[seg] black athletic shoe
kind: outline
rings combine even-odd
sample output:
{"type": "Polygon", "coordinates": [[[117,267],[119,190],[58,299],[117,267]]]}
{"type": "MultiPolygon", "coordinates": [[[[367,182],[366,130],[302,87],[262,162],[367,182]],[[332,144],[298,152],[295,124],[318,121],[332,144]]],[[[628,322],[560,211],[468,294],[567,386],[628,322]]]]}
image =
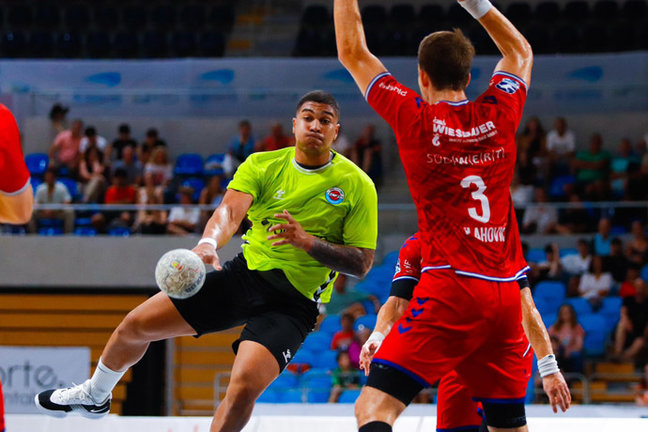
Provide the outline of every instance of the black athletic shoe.
{"type": "Polygon", "coordinates": [[[50,416],[62,418],[70,414],[78,414],[84,417],[92,419],[98,419],[103,417],[109,413],[111,402],[111,396],[101,403],[97,403],[90,394],[90,380],[86,380],[83,384],[74,386],[69,388],[54,390],[48,390],[40,393],[35,396],[35,403],[39,411],[50,416]]]}

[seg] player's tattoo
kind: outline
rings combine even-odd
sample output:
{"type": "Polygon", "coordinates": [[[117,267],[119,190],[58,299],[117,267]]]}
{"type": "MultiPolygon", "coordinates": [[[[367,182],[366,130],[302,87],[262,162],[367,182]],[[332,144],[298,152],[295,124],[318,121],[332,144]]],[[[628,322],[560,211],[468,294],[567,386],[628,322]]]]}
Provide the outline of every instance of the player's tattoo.
{"type": "Polygon", "coordinates": [[[308,254],[321,263],[335,271],[359,278],[364,277],[370,269],[373,262],[375,251],[370,249],[360,248],[334,244],[325,241],[317,238],[308,254]]]}

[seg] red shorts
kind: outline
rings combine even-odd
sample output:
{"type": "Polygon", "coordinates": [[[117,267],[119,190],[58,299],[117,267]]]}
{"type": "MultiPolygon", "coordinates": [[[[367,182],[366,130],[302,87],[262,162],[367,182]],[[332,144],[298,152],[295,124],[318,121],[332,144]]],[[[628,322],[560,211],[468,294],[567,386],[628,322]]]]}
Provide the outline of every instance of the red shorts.
{"type": "Polygon", "coordinates": [[[472,400],[469,389],[456,372],[453,371],[441,379],[438,389],[437,408],[437,431],[467,430],[471,427],[478,429],[482,422],[481,412],[481,404],[472,400]]]}
{"type": "Polygon", "coordinates": [[[432,385],[451,371],[456,371],[468,388],[470,397],[475,400],[484,400],[492,402],[505,401],[511,403],[524,401],[527,385],[531,372],[531,352],[521,324],[520,288],[516,282],[495,282],[474,278],[459,276],[450,270],[436,270],[423,274],[405,313],[396,323],[381,345],[373,361],[391,366],[404,372],[424,386],[432,385]]]}

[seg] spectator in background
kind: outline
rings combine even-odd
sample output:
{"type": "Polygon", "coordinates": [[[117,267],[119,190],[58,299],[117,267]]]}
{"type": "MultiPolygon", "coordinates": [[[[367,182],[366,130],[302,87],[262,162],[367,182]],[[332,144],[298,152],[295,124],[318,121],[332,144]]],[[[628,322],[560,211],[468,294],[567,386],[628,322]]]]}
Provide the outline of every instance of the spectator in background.
{"type": "Polygon", "coordinates": [[[635,281],[635,295],[631,297],[626,297],[623,301],[620,318],[615,335],[614,355],[622,361],[635,361],[646,346],[646,342],[648,337],[648,294],[646,284],[642,279],[638,278],[635,281]]]}
{"type": "Polygon", "coordinates": [[[590,266],[592,257],[590,253],[590,249],[588,241],[584,239],[580,239],[577,243],[577,254],[568,254],[561,259],[561,263],[564,271],[570,275],[580,276],[587,272],[590,266]]]}
{"type": "Polygon", "coordinates": [[[58,168],[66,168],[71,175],[75,175],[78,168],[80,147],[83,131],[83,122],[77,119],[73,121],[72,126],[69,130],[65,130],[57,134],[49,150],[49,158],[51,163],[58,168]]]}
{"type": "MultiPolygon", "coordinates": [[[[522,208],[531,203],[533,199],[534,195],[534,187],[530,185],[522,184],[520,181],[519,171],[515,169],[510,188],[510,191],[514,206],[516,209],[516,214],[518,209],[518,208],[522,208]]],[[[520,216],[518,219],[522,219],[520,216]]]]}
{"type": "Polygon", "coordinates": [[[95,126],[89,126],[85,129],[84,136],[80,142],[80,152],[85,153],[88,149],[88,148],[93,146],[98,148],[104,154],[108,146],[108,142],[105,137],[98,135],[95,126]]]}
{"type": "Polygon", "coordinates": [[[103,163],[103,153],[95,146],[90,146],[83,155],[79,167],[79,179],[83,185],[83,203],[95,203],[99,202],[104,192],[106,184],[106,179],[104,175],[106,167],[103,163]]]}
{"type": "Polygon", "coordinates": [[[361,380],[360,370],[352,367],[348,352],[344,351],[340,351],[336,358],[338,366],[335,370],[332,371],[332,382],[333,384],[328,403],[336,403],[339,399],[340,395],[347,389],[359,389],[361,384],[360,378],[361,380]]]}
{"type": "Polygon", "coordinates": [[[579,151],[573,163],[576,173],[577,184],[585,191],[587,197],[592,197],[601,200],[605,190],[605,183],[608,179],[611,156],[609,152],[603,149],[603,142],[600,133],[595,133],[590,137],[589,150],[585,151],[579,151]]]}
{"type": "MultiPolygon", "coordinates": [[[[116,168],[112,180],[112,185],[107,189],[105,197],[105,204],[109,205],[130,204],[135,204],[137,201],[137,192],[133,186],[128,181],[128,172],[123,168],[116,168]]],[[[118,212],[105,212],[105,222],[111,227],[125,227],[130,228],[134,221],[132,212],[126,211],[120,211],[118,212]]]]}
{"type": "Polygon", "coordinates": [[[332,339],[330,349],[333,350],[347,350],[353,341],[355,337],[354,329],[355,317],[350,313],[344,313],[341,317],[340,323],[341,325],[341,330],[337,331],[334,335],[332,339]]]}
{"type": "Polygon", "coordinates": [[[113,167],[114,172],[120,169],[125,171],[127,184],[137,187],[142,184],[143,166],[135,157],[135,146],[126,146],[121,149],[121,158],[114,162],[113,167]]]}
{"type": "Polygon", "coordinates": [[[625,188],[628,177],[628,168],[631,163],[639,163],[640,161],[638,157],[632,153],[632,148],[630,140],[625,138],[620,141],[616,157],[612,158],[610,169],[611,188],[613,195],[616,199],[622,198],[624,196],[625,188]]]}
{"type": "MultiPolygon", "coordinates": [[[[35,193],[35,204],[68,204],[72,202],[72,198],[66,186],[62,183],[56,180],[57,171],[55,167],[49,167],[44,175],[44,183],[38,186],[35,193]]],[[[65,233],[72,233],[74,226],[74,214],[73,210],[58,210],[45,209],[34,211],[32,219],[29,224],[30,232],[36,232],[39,219],[57,219],[62,220],[65,233]]]]}
{"type": "Polygon", "coordinates": [[[579,287],[579,294],[590,302],[592,306],[595,310],[599,308],[604,297],[607,296],[612,287],[613,283],[612,275],[608,272],[604,272],[603,259],[600,255],[594,255],[588,272],[581,277],[579,287]]]}
{"type": "Polygon", "coordinates": [[[537,173],[540,173],[540,181],[546,179],[547,174],[547,158],[546,135],[545,131],[538,117],[534,116],[529,118],[523,131],[518,137],[518,155],[525,152],[525,156],[536,168],[537,173]]]}
{"type": "Polygon", "coordinates": [[[180,206],[173,207],[169,214],[167,228],[168,233],[176,235],[187,235],[196,232],[200,219],[200,209],[193,207],[189,207],[192,203],[193,189],[189,187],[182,187],[179,189],[180,199],[180,206]]]}
{"type": "Polygon", "coordinates": [[[359,291],[354,288],[348,288],[346,282],[346,277],[343,275],[338,275],[333,288],[334,292],[332,293],[330,302],[325,305],[327,315],[334,315],[349,312],[356,318],[364,315],[368,313],[376,313],[380,308],[380,302],[375,296],[366,292],[359,291]],[[367,311],[364,305],[365,301],[373,304],[373,310],[367,311]]]}
{"type": "Polygon", "coordinates": [[[558,219],[558,213],[555,207],[548,204],[547,193],[542,187],[535,187],[535,204],[528,206],[524,214],[521,230],[524,233],[532,233],[547,234],[555,232],[558,219]]]}
{"type": "Polygon", "coordinates": [[[149,161],[144,167],[144,176],[151,176],[154,185],[163,189],[168,185],[171,180],[173,173],[172,167],[169,161],[167,152],[165,147],[159,146],[154,148],[150,156],[149,161]]]}
{"type": "MultiPolygon", "coordinates": [[[[166,234],[167,217],[166,212],[160,210],[142,209],[138,211],[135,223],[131,231],[143,233],[144,234],[166,234]]],[[[138,202],[142,204],[155,205],[162,204],[161,194],[154,184],[152,175],[144,175],[144,186],[139,191],[139,197],[138,202]]]]}
{"type": "Polygon", "coordinates": [[[342,133],[343,128],[341,126],[336,139],[332,145],[332,149],[336,152],[348,158],[352,157],[351,156],[351,144],[348,139],[346,135],[342,133]]]}
{"type": "Polygon", "coordinates": [[[648,200],[648,161],[639,164],[631,162],[628,167],[628,176],[625,187],[625,199],[629,201],[641,201],[648,200]]]}
{"type": "Polygon", "coordinates": [[[633,221],[631,227],[632,238],[629,240],[626,251],[627,256],[629,260],[639,265],[643,265],[647,263],[648,249],[648,240],[645,234],[643,224],[639,221],[633,221]]]}
{"type": "Polygon", "coordinates": [[[106,157],[108,161],[117,160],[117,161],[122,160],[123,156],[123,152],[126,147],[130,147],[133,149],[137,149],[137,144],[135,140],[131,137],[131,132],[129,124],[121,124],[118,129],[118,137],[108,147],[106,151],[106,157]]]}
{"type": "Polygon", "coordinates": [[[270,135],[269,135],[257,144],[254,151],[272,151],[280,149],[294,145],[294,141],[292,137],[287,136],[284,132],[283,127],[280,123],[276,123],[272,126],[270,135]]]}
{"type": "Polygon", "coordinates": [[[564,304],[559,308],[557,320],[548,330],[550,336],[557,339],[558,343],[558,350],[554,351],[561,368],[562,372],[583,372],[583,351],[585,332],[581,325],[579,324],[576,312],[570,304],[564,304]]]}
{"type": "Polygon", "coordinates": [[[532,278],[536,283],[545,280],[559,280],[562,274],[562,269],[558,245],[554,243],[555,244],[547,244],[544,249],[545,255],[545,260],[536,264],[532,269],[532,278]]]}
{"type": "Polygon", "coordinates": [[[254,152],[256,141],[252,134],[252,124],[247,120],[242,120],[238,125],[239,134],[232,139],[229,144],[226,162],[224,164],[226,173],[230,178],[241,163],[245,161],[249,155],[254,152]]]}
{"type": "Polygon", "coordinates": [[[560,234],[567,234],[584,233],[589,232],[590,224],[589,214],[584,205],[579,195],[575,193],[571,193],[569,199],[570,207],[559,212],[559,220],[555,230],[560,234]]]}
{"type": "Polygon", "coordinates": [[[609,256],[605,257],[604,263],[604,267],[609,270],[615,282],[619,284],[625,280],[629,263],[628,259],[625,257],[623,249],[623,244],[620,239],[615,237],[611,241],[610,253],[609,256]]]}
{"type": "MultiPolygon", "coordinates": [[[[199,204],[204,205],[209,205],[215,208],[221,203],[224,196],[225,191],[222,187],[222,176],[214,176],[209,181],[206,186],[201,192],[199,200],[199,204]]],[[[201,226],[204,226],[214,211],[204,210],[201,213],[201,226]]]]}
{"type": "Polygon", "coordinates": [[[382,147],[381,143],[375,136],[375,126],[369,123],[364,129],[361,135],[354,144],[351,153],[351,160],[367,174],[378,188],[382,183],[383,172],[382,161],[382,147]]]}
{"type": "Polygon", "coordinates": [[[358,369],[360,368],[360,364],[359,364],[361,351],[364,344],[368,339],[372,333],[372,329],[365,326],[361,324],[356,331],[354,339],[349,346],[348,351],[352,367],[358,369]]]}
{"type": "Polygon", "coordinates": [[[611,245],[611,221],[607,218],[604,217],[599,220],[597,232],[593,240],[593,251],[594,255],[606,256],[610,255],[611,245]]]}
{"type": "Polygon", "coordinates": [[[49,117],[51,126],[50,140],[54,140],[57,135],[67,129],[67,123],[66,118],[69,108],[64,106],[59,103],[55,103],[52,107],[49,113],[49,117]]]}
{"type": "Polygon", "coordinates": [[[141,163],[145,165],[149,162],[149,158],[151,158],[155,149],[159,147],[164,147],[165,149],[167,145],[165,141],[160,139],[158,131],[154,128],[151,128],[146,131],[145,139],[140,146],[138,153],[138,159],[141,163]]]}
{"type": "Polygon", "coordinates": [[[623,298],[634,297],[636,293],[635,282],[640,276],[641,267],[633,263],[630,263],[627,270],[625,279],[622,283],[619,292],[619,296],[623,298]]]}
{"type": "Polygon", "coordinates": [[[554,127],[547,135],[546,144],[550,166],[552,170],[552,177],[569,174],[570,163],[575,154],[576,142],[574,134],[568,127],[567,122],[565,118],[560,117],[555,120],[554,127]]]}

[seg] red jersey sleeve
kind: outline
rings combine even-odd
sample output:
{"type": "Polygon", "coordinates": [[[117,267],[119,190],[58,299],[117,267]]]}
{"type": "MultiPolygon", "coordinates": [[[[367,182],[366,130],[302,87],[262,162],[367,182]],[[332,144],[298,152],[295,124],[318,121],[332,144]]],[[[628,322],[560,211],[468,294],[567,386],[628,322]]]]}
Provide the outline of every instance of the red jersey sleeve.
{"type": "Polygon", "coordinates": [[[15,195],[20,193],[26,189],[29,183],[30,176],[25,163],[21,147],[18,126],[11,112],[4,106],[0,104],[0,193],[7,195],[15,195]]]}
{"type": "Polygon", "coordinates": [[[395,296],[409,300],[412,297],[414,288],[418,283],[421,275],[421,254],[418,233],[405,241],[401,248],[395,270],[395,273],[392,282],[390,296],[395,296]]]}
{"type": "Polygon", "coordinates": [[[420,109],[423,104],[423,100],[417,93],[401,84],[388,72],[384,72],[375,77],[369,85],[366,92],[365,97],[370,106],[390,125],[395,134],[400,146],[408,144],[409,140],[403,140],[401,143],[400,137],[405,133],[410,130],[412,126],[419,118],[420,109]]]}
{"type": "Polygon", "coordinates": [[[475,101],[479,104],[487,104],[496,105],[498,111],[511,120],[516,129],[520,123],[527,94],[528,89],[525,81],[513,74],[502,71],[496,71],[493,75],[490,81],[488,89],[475,101]]]}

